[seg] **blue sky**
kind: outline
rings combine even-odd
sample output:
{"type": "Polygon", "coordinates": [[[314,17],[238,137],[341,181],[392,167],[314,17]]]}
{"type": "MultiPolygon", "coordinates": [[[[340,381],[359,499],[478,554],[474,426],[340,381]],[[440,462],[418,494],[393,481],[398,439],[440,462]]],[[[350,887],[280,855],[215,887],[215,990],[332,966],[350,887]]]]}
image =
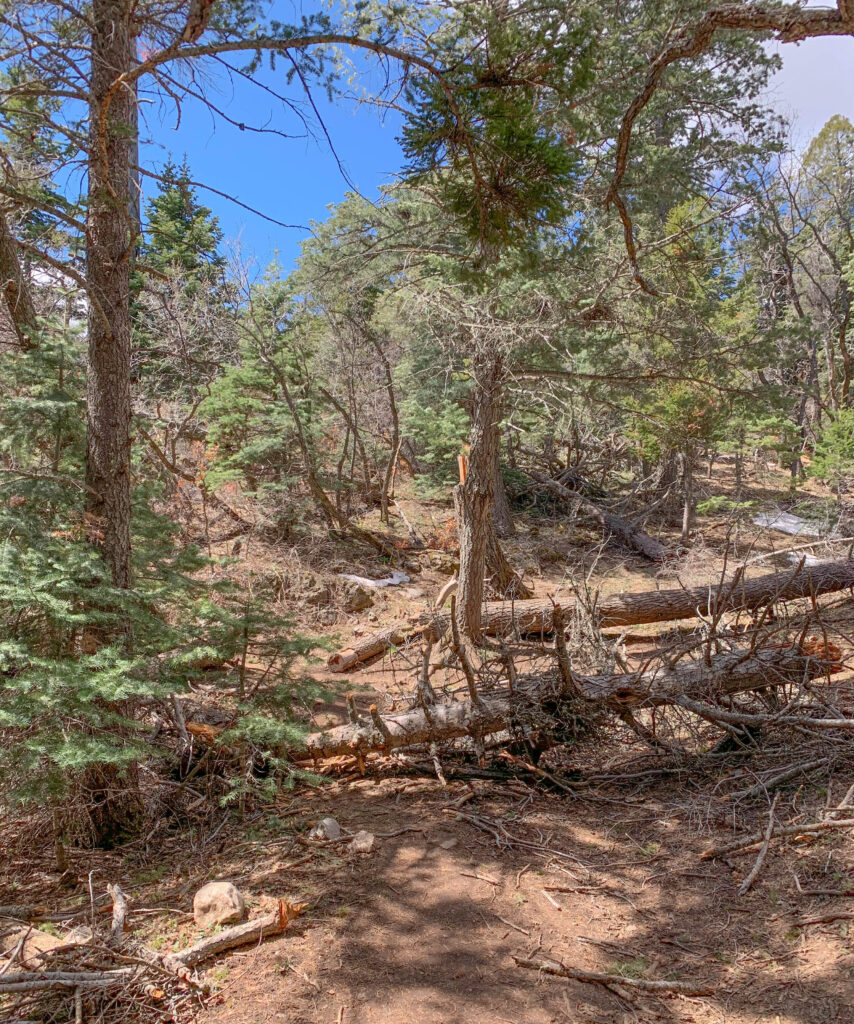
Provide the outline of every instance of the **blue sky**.
{"type": "MultiPolygon", "coordinates": [[[[170,154],[178,161],[186,154],[194,177],[286,224],[307,226],[311,220],[324,220],[329,205],[341,200],[350,186],[347,179],[369,198],[401,168],[402,156],[396,140],[402,122],[394,111],[381,117],[374,107],[349,103],[330,104],[320,88],[312,94],[334,147],[334,153],[320,131],[309,137],[283,138],[273,133],[258,134],[213,118],[200,102],[186,102],[179,125],[147,106],[142,108],[156,143],[145,148],[144,161],[161,165],[170,154]]],[[[803,147],[834,112],[854,118],[854,38],[811,40],[778,48],[785,65],[772,84],[767,101],[792,121],[795,141],[803,147]]],[[[199,198],[217,214],[227,239],[238,240],[244,256],[263,267],[277,251],[285,271],[292,266],[306,232],[304,227],[285,228],[268,222],[216,195],[200,189],[199,198]]],[[[306,132],[298,117],[271,95],[243,82],[230,83],[224,74],[214,84],[214,102],[234,121],[277,129],[298,137],[306,132]]],[[[263,81],[289,98],[301,98],[299,82],[284,84],[284,67],[276,75],[266,72],[263,81]]]]}

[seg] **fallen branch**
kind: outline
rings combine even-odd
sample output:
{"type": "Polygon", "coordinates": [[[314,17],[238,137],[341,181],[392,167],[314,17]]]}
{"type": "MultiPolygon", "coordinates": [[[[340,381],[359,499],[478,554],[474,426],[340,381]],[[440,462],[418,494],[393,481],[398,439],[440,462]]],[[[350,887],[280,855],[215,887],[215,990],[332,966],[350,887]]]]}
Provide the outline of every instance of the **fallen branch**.
{"type": "MultiPolygon", "coordinates": [[[[829,820],[784,826],[775,832],[774,838],[780,838],[804,835],[811,835],[840,828],[854,828],[854,817],[849,819],[829,820]]],[[[701,854],[701,860],[725,857],[733,853],[744,851],[764,840],[764,833],[754,833],[739,840],[708,849],[701,854]]]]}
{"type": "Polygon", "coordinates": [[[713,990],[708,987],[682,981],[629,978],[604,973],[588,971],[569,967],[559,962],[548,960],[537,960],[520,957],[513,955],[513,959],[517,966],[556,976],[564,977],[572,980],[609,986],[617,985],[652,993],[674,993],[690,996],[703,996],[713,994],[713,990]]]}
{"type": "Polygon", "coordinates": [[[288,903],[279,899],[276,910],[269,914],[234,926],[202,940],[189,948],[170,955],[162,959],[166,967],[192,967],[217,954],[233,948],[253,942],[259,943],[265,938],[283,933],[291,920],[295,919],[305,909],[305,905],[288,903]]]}
{"type": "Polygon", "coordinates": [[[803,919],[795,922],[794,926],[800,928],[823,923],[829,923],[838,920],[849,920],[854,919],[854,913],[850,912],[840,911],[838,912],[830,912],[820,916],[807,919],[803,919]]]}
{"type": "Polygon", "coordinates": [[[65,971],[8,973],[0,976],[0,994],[44,990],[52,988],[102,988],[118,984],[126,984],[134,973],[134,968],[122,968],[114,970],[87,972],[63,972],[65,971]]]}
{"type": "Polygon", "coordinates": [[[767,855],[773,833],[774,825],[774,815],[780,795],[778,791],[775,795],[769,814],[769,820],[763,843],[760,849],[759,854],[753,867],[742,883],[738,890],[738,897],[744,896],[749,890],[758,876],[767,855]]]}

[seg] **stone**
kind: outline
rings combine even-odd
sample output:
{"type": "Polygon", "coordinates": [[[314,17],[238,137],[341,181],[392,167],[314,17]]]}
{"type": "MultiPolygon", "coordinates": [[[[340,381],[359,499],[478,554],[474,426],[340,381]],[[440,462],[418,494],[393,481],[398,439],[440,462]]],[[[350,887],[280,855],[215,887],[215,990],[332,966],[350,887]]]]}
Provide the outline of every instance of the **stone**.
{"type": "Polygon", "coordinates": [[[328,606],[331,602],[332,598],[329,587],[325,586],[320,586],[307,593],[303,600],[305,604],[315,607],[323,607],[328,606]]]}
{"type": "Polygon", "coordinates": [[[458,845],[458,840],[455,838],[450,838],[443,841],[439,842],[439,847],[444,850],[450,850],[454,848],[458,845]]]}
{"type": "Polygon", "coordinates": [[[193,902],[195,924],[203,928],[241,921],[245,915],[245,902],[243,896],[231,882],[216,881],[207,884],[196,893],[193,902]]]}
{"type": "Polygon", "coordinates": [[[347,613],[355,613],[364,610],[373,606],[374,602],[373,597],[369,591],[363,587],[357,584],[348,584],[345,590],[344,604],[344,608],[347,613]]]}
{"type": "Polygon", "coordinates": [[[335,840],[339,839],[341,835],[341,831],[339,823],[333,817],[325,817],[318,822],[310,832],[310,838],[319,839],[335,840]]]}
{"type": "Polygon", "coordinates": [[[436,571],[444,575],[451,576],[457,575],[459,571],[459,561],[452,556],[448,555],[444,555],[435,560],[433,564],[436,571]]]}
{"type": "Polygon", "coordinates": [[[45,966],[45,959],[43,955],[56,948],[66,944],[66,940],[28,926],[21,926],[5,934],[0,941],[0,951],[11,954],[23,941],[21,948],[15,958],[12,970],[18,969],[31,970],[43,970],[45,966]]]}
{"type": "Polygon", "coordinates": [[[375,845],[376,837],[368,831],[360,830],[354,836],[348,845],[348,852],[352,855],[365,855],[371,853],[375,845]]]}

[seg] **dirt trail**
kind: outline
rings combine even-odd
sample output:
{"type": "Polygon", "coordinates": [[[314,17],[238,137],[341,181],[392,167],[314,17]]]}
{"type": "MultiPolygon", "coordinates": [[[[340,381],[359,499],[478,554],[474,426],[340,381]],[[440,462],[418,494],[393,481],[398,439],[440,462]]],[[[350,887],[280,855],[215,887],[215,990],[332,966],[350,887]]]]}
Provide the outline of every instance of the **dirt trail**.
{"type": "MultiPolygon", "coordinates": [[[[792,855],[775,855],[755,894],[739,901],[735,890],[754,857],[738,857],[733,868],[698,859],[709,838],[687,821],[674,790],[644,797],[614,797],[594,802],[556,796],[533,796],[487,785],[459,810],[498,823],[515,839],[533,844],[528,849],[499,848],[491,833],[442,809],[468,787],[388,780],[340,787],[322,805],[347,831],[402,832],[379,840],[373,853],[353,861],[339,850],[323,850],[308,865],[257,879],[266,894],[297,890],[312,906],[298,928],[254,953],[232,956],[209,1020],[218,1024],[337,1024],[463,1024],[664,1021],[800,1024],[849,1021],[854,995],[854,951],[843,921],[800,930],[793,922],[828,909],[828,901],[799,894],[786,863],[792,855]],[[637,977],[703,981],[716,990],[713,998],[631,996],[633,1006],[596,986],[550,978],[514,967],[510,954],[536,950],[571,966],[637,977]]],[[[816,871],[827,881],[854,868],[854,843],[838,836],[804,845],[795,856],[801,884],[816,871]]]]}

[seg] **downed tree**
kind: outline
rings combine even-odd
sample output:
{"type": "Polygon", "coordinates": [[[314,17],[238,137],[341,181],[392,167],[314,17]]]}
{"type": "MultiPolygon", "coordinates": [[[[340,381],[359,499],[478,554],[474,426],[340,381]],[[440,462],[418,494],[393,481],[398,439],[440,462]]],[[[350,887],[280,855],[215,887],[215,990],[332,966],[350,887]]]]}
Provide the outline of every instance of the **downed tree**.
{"type": "Polygon", "coordinates": [[[340,650],[328,658],[328,667],[335,672],[343,672],[360,663],[367,661],[371,658],[395,646],[403,645],[413,634],[410,627],[398,624],[386,628],[363,638],[349,647],[340,650]]]}
{"type": "MultiPolygon", "coordinates": [[[[703,616],[715,617],[723,612],[757,609],[771,604],[842,591],[854,585],[854,560],[824,563],[808,568],[801,565],[786,573],[774,573],[748,580],[738,571],[732,579],[719,585],[608,595],[600,599],[593,611],[599,627],[617,627],[678,620],[703,616]]],[[[440,639],[450,628],[449,614],[425,616],[417,626],[398,624],[364,638],[358,646],[338,652],[328,660],[332,671],[343,671],[398,644],[423,636],[432,642],[440,639]]],[[[553,602],[550,598],[524,601],[486,603],[483,618],[485,632],[491,635],[506,635],[516,630],[520,633],[550,633],[553,628],[553,602]]],[[[571,610],[572,600],[564,602],[564,610],[571,610]]]]}
{"type": "Polygon", "coordinates": [[[507,730],[521,721],[530,722],[545,701],[563,701],[569,705],[609,708],[618,711],[637,704],[656,706],[678,703],[685,698],[728,694],[806,680],[825,674],[835,666],[794,644],[758,650],[740,648],[711,657],[708,663],[699,660],[670,669],[660,667],[649,671],[588,677],[573,675],[569,683],[558,673],[516,678],[516,686],[464,701],[436,702],[423,693],[418,708],[381,717],[372,706],[370,721],[359,721],[307,737],[303,748],[289,751],[291,761],[351,754],[359,756],[374,750],[385,751],[470,736],[478,743],[488,734],[507,730]]]}
{"type": "Polygon", "coordinates": [[[595,503],[578,491],[569,489],[561,483],[535,470],[529,470],[528,475],[551,493],[582,508],[585,512],[597,520],[605,533],[626,547],[653,561],[664,561],[672,556],[671,552],[660,542],[645,532],[622,519],[602,509],[595,503]]]}

